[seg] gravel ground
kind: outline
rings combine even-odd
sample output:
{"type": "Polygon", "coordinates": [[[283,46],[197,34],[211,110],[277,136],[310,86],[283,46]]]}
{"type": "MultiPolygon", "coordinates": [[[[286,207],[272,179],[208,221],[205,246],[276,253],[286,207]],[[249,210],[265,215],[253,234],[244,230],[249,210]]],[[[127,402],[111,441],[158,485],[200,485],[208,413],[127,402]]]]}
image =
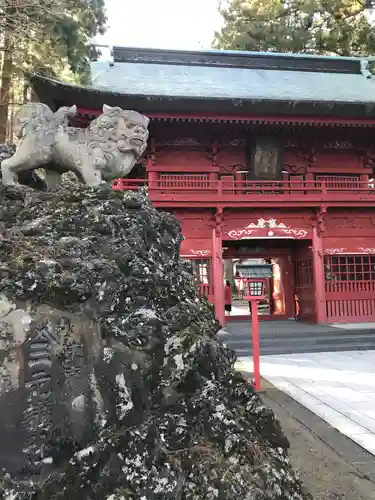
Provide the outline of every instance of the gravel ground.
{"type": "MultiPolygon", "coordinates": [[[[305,423],[296,412],[296,406],[293,401],[293,412],[285,396],[285,404],[279,401],[284,398],[277,389],[268,387],[263,395],[264,402],[272,408],[281,422],[283,428],[291,443],[290,454],[294,467],[299,470],[304,483],[313,495],[314,500],[375,500],[375,481],[369,480],[350,463],[358,459],[358,454],[362,451],[357,449],[355,443],[348,442],[348,453],[344,456],[339,454],[312,430],[308,427],[310,423],[305,423]],[[276,392],[280,393],[276,399],[276,392]],[[351,457],[351,450],[354,457],[351,457]]],[[[326,424],[326,431],[335,433],[336,431],[326,424]]],[[[322,429],[325,424],[320,419],[318,429],[322,429]]],[[[369,460],[369,456],[364,451],[364,459],[369,460]]],[[[375,456],[374,458],[374,475],[375,473],[375,456]]],[[[301,415],[305,414],[302,408],[301,415]]],[[[372,465],[370,461],[370,469],[372,465]]]]}

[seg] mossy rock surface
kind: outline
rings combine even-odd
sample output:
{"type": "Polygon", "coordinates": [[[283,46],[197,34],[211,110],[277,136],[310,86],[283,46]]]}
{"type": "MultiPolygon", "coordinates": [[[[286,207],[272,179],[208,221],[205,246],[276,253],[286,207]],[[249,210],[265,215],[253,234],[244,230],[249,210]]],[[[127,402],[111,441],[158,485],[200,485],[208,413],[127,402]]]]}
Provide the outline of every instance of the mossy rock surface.
{"type": "Polygon", "coordinates": [[[8,471],[0,480],[0,500],[222,500],[309,499],[287,457],[288,442],[273,413],[234,368],[235,355],[216,338],[219,327],[209,303],[197,298],[189,265],[179,259],[179,225],[173,216],[153,208],[144,193],[115,192],[105,185],[94,189],[67,184],[55,193],[38,193],[27,189],[5,187],[0,184],[0,437],[1,441],[0,466],[8,471]]]}

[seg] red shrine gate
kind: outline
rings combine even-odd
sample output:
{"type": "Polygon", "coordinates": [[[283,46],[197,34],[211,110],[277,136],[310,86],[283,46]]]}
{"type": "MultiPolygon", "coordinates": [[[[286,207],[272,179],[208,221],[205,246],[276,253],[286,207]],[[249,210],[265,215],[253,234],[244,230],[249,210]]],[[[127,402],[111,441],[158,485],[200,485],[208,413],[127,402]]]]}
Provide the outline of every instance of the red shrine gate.
{"type": "Polygon", "coordinates": [[[150,117],[150,138],[147,151],[127,179],[117,180],[117,189],[136,189],[146,184],[154,206],[171,212],[180,220],[184,237],[180,255],[192,261],[199,291],[214,304],[218,318],[224,322],[224,280],[230,280],[234,289],[233,308],[239,314],[250,314],[248,304],[241,302],[241,283],[237,273],[237,265],[246,259],[271,262],[274,272],[267,285],[267,300],[260,308],[262,319],[298,316],[302,320],[323,323],[362,321],[375,321],[375,162],[374,133],[375,124],[374,83],[363,59],[266,53],[170,51],[114,47],[112,63],[97,61],[92,63],[93,87],[81,88],[35,75],[30,76],[32,86],[41,101],[55,109],[76,104],[78,112],[73,125],[83,126],[100,114],[103,104],[136,110],[150,117]]]}

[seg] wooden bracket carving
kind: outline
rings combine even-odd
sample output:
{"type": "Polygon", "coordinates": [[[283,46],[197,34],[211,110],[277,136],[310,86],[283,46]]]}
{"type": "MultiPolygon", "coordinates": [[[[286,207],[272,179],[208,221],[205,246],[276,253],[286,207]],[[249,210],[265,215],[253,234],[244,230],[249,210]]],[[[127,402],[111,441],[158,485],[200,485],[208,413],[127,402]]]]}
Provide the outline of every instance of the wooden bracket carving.
{"type": "Polygon", "coordinates": [[[218,236],[222,233],[221,232],[223,226],[224,218],[223,210],[222,208],[218,208],[215,214],[215,227],[216,233],[218,236]]]}
{"type": "Polygon", "coordinates": [[[325,222],[325,216],[327,211],[327,207],[323,206],[321,206],[317,213],[316,218],[316,224],[318,235],[321,236],[325,233],[326,229],[325,222]]]}

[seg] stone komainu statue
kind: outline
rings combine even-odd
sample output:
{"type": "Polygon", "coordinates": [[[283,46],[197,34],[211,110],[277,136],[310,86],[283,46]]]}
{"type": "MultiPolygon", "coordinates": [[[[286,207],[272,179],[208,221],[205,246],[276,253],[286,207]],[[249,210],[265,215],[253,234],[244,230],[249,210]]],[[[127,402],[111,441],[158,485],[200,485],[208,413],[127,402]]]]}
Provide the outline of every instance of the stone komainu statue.
{"type": "Polygon", "coordinates": [[[146,148],[149,134],[148,130],[149,118],[135,111],[125,111],[118,107],[103,106],[102,114],[85,129],[68,126],[69,118],[76,114],[76,106],[61,108],[54,113],[47,105],[40,103],[27,103],[16,113],[14,130],[20,142],[14,155],[1,163],[2,180],[4,184],[17,184],[20,173],[41,168],[45,169],[47,186],[52,188],[58,186],[62,174],[69,171],[74,172],[81,181],[88,185],[98,185],[103,180],[110,180],[128,175],[146,148]]]}

